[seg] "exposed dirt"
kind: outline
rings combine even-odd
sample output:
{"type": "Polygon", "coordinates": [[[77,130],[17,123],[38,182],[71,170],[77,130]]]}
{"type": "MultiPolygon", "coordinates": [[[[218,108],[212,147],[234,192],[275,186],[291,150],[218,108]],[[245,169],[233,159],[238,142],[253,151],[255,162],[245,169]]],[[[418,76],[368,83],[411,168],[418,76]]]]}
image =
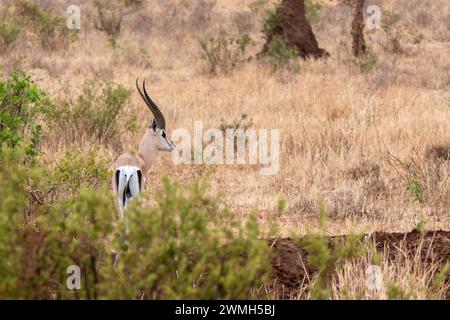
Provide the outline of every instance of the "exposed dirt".
{"type": "MultiPolygon", "coordinates": [[[[450,262],[450,231],[440,231],[430,231],[423,233],[417,231],[413,231],[408,233],[394,233],[376,232],[369,235],[366,239],[373,242],[378,252],[384,253],[389,261],[395,262],[399,255],[405,253],[409,256],[414,257],[420,253],[420,259],[424,264],[437,263],[442,267],[448,262],[450,262]]],[[[301,239],[296,241],[290,238],[284,239],[277,239],[273,244],[276,254],[272,260],[273,274],[275,281],[275,289],[280,299],[284,299],[295,298],[299,293],[299,289],[313,277],[315,272],[308,264],[308,253],[301,245],[301,239]]],[[[334,246],[345,241],[346,236],[335,236],[329,238],[329,245],[334,246]]],[[[450,289],[446,291],[446,299],[450,300],[450,289]]],[[[445,279],[446,284],[450,283],[450,276],[445,279]]]]}

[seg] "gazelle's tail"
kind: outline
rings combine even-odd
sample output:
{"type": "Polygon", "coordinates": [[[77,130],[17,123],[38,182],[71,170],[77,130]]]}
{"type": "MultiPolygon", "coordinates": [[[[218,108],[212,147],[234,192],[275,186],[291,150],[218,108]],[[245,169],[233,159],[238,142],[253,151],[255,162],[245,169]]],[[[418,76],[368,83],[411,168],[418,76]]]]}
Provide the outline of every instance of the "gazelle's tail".
{"type": "Polygon", "coordinates": [[[142,179],[142,174],[139,168],[134,166],[130,166],[122,166],[117,168],[115,174],[115,189],[117,198],[117,202],[119,209],[119,219],[125,219],[124,212],[129,202],[130,198],[139,198],[140,191],[142,179]]]}

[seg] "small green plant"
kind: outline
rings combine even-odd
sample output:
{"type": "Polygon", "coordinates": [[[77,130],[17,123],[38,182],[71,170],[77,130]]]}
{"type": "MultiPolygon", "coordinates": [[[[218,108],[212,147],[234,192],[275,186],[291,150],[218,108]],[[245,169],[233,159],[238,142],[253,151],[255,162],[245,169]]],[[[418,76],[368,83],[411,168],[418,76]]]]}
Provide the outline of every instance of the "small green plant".
{"type": "Polygon", "coordinates": [[[434,299],[439,296],[440,291],[449,275],[450,275],[450,264],[448,261],[444,266],[435,276],[434,281],[431,288],[429,293],[429,297],[430,299],[434,299]]]}
{"type": "Polygon", "coordinates": [[[387,287],[386,293],[387,295],[387,299],[392,300],[408,300],[411,298],[411,294],[405,290],[401,288],[398,284],[394,283],[390,283],[387,287]]]}
{"type": "Polygon", "coordinates": [[[414,45],[418,45],[419,44],[423,41],[424,37],[424,35],[422,33],[418,32],[413,32],[413,37],[412,41],[414,45]]]}
{"type": "Polygon", "coordinates": [[[245,131],[246,130],[253,126],[253,122],[251,118],[249,119],[247,114],[242,114],[240,118],[236,118],[231,122],[227,122],[226,123],[224,119],[221,119],[221,123],[219,127],[221,131],[225,134],[228,129],[234,130],[238,130],[241,129],[245,131]]]}
{"type": "Polygon", "coordinates": [[[264,33],[267,43],[263,50],[263,54],[267,57],[274,70],[284,68],[290,71],[298,72],[301,69],[297,59],[299,54],[296,48],[288,47],[283,36],[282,37],[284,20],[280,15],[277,15],[275,10],[268,10],[266,13],[266,17],[263,23],[263,27],[262,32],[264,33]]]}
{"type": "Polygon", "coordinates": [[[263,27],[262,31],[265,35],[267,37],[272,34],[277,30],[281,28],[283,24],[283,18],[277,15],[276,14],[274,10],[269,10],[266,12],[266,16],[263,23],[263,27]]]}
{"type": "Polygon", "coordinates": [[[415,177],[410,182],[408,186],[408,189],[414,201],[419,202],[423,202],[422,191],[421,183],[420,182],[419,178],[415,177]]]}
{"type": "MultiPolygon", "coordinates": [[[[240,150],[238,150],[238,142],[233,135],[234,134],[236,134],[238,130],[242,130],[244,132],[253,126],[253,122],[251,118],[249,120],[247,114],[242,114],[240,118],[236,118],[231,122],[225,122],[225,120],[221,118],[221,123],[219,127],[219,128],[223,133],[224,135],[233,141],[234,141],[234,148],[235,152],[240,152],[240,150]],[[232,130],[228,133],[227,132],[228,130],[232,130]],[[231,134],[230,136],[227,135],[231,134]]],[[[246,135],[245,140],[245,145],[246,147],[248,142],[248,138],[246,135]]]]}
{"type": "Polygon", "coordinates": [[[220,71],[227,73],[233,70],[238,65],[245,61],[245,56],[248,46],[254,44],[248,33],[237,38],[230,37],[226,35],[222,35],[215,37],[206,37],[198,41],[202,50],[202,58],[207,62],[209,71],[211,73],[216,73],[220,71]]]}
{"type": "Polygon", "coordinates": [[[378,62],[378,58],[374,51],[372,49],[368,48],[367,49],[365,54],[358,57],[354,57],[348,52],[346,52],[347,58],[345,62],[351,66],[356,66],[360,73],[368,73],[370,72],[377,66],[378,62]]]}
{"type": "Polygon", "coordinates": [[[415,231],[424,232],[426,230],[427,220],[422,217],[415,225],[413,229],[415,231]]]}
{"type": "Polygon", "coordinates": [[[52,103],[45,92],[41,90],[33,83],[28,75],[24,74],[14,73],[11,78],[5,81],[0,81],[0,150],[4,144],[9,147],[15,147],[21,144],[25,144],[27,154],[31,156],[37,156],[42,129],[42,127],[39,123],[51,108],[52,103]]]}
{"type": "Polygon", "coordinates": [[[9,21],[3,20],[0,24],[0,48],[7,49],[12,43],[16,41],[17,38],[20,33],[20,29],[18,25],[9,21]]]}
{"type": "Polygon", "coordinates": [[[113,3],[109,1],[101,0],[94,0],[94,6],[97,12],[97,17],[95,21],[95,27],[99,30],[105,33],[108,37],[109,41],[113,47],[117,45],[117,43],[121,30],[124,17],[142,6],[143,2],[142,0],[120,0],[113,3]]]}
{"type": "Polygon", "coordinates": [[[270,42],[267,49],[266,55],[267,55],[272,66],[274,70],[279,69],[285,67],[289,70],[294,71],[298,71],[300,67],[298,63],[298,53],[296,49],[292,48],[288,48],[283,40],[280,36],[274,36],[270,42]]]}
{"type": "Polygon", "coordinates": [[[389,11],[384,10],[382,29],[385,35],[385,41],[381,44],[385,51],[391,54],[405,54],[409,52],[413,46],[420,44],[424,40],[424,35],[419,31],[409,25],[402,23],[400,15],[389,11]]]}
{"type": "Polygon", "coordinates": [[[73,195],[83,188],[95,188],[106,187],[111,177],[111,172],[107,171],[112,159],[108,157],[100,155],[97,149],[92,149],[85,151],[78,148],[71,147],[65,151],[61,158],[57,161],[52,174],[53,178],[52,182],[58,192],[69,192],[73,195]]]}
{"type": "Polygon", "coordinates": [[[365,56],[363,58],[358,61],[358,65],[361,72],[363,73],[367,73],[374,69],[375,66],[377,65],[378,59],[376,55],[372,50],[368,50],[365,56]]]}

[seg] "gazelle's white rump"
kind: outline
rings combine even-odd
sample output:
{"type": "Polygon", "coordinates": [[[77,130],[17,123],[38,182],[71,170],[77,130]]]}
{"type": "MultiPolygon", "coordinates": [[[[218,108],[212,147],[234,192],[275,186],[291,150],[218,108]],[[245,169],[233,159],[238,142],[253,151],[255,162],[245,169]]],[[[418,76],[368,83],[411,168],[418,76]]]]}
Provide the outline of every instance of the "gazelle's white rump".
{"type": "Polygon", "coordinates": [[[141,170],[135,166],[124,165],[116,168],[115,175],[115,189],[117,193],[117,202],[119,206],[120,211],[119,213],[120,219],[124,219],[124,210],[127,206],[129,202],[130,198],[139,198],[139,194],[143,183],[143,178],[141,170]]]}

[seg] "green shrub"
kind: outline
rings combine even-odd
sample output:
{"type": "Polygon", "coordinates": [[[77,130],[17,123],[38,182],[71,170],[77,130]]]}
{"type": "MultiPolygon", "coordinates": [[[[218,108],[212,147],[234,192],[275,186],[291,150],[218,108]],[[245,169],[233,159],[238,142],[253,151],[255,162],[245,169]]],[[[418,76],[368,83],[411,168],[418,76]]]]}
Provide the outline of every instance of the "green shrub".
{"type": "Polygon", "coordinates": [[[85,80],[81,94],[73,100],[67,97],[61,103],[57,104],[50,116],[51,123],[55,130],[58,139],[62,139],[69,144],[77,143],[84,144],[86,140],[100,143],[104,143],[113,147],[121,149],[120,134],[129,129],[135,127],[132,123],[136,122],[136,118],[132,116],[123,114],[131,92],[125,88],[110,81],[90,80],[85,80]],[[119,119],[119,115],[124,115],[120,120],[123,120],[125,124],[121,125],[119,119]]]}
{"type": "Polygon", "coordinates": [[[225,73],[232,71],[237,65],[245,61],[245,54],[249,45],[253,44],[253,42],[249,35],[246,34],[237,38],[230,37],[225,35],[221,35],[217,37],[206,37],[198,41],[202,50],[202,58],[208,63],[209,72],[214,73],[221,71],[225,73]]]}
{"type": "Polygon", "coordinates": [[[0,153],[0,193],[0,272],[0,297],[7,299],[94,299],[113,298],[122,299],[203,298],[207,299],[228,298],[251,298],[250,290],[260,286],[268,278],[270,250],[265,241],[259,239],[258,225],[252,217],[243,226],[227,210],[218,205],[217,198],[206,195],[206,185],[200,182],[187,186],[181,186],[166,179],[163,190],[157,195],[157,205],[153,208],[141,208],[133,202],[127,213],[129,224],[129,233],[125,232],[123,224],[116,222],[117,210],[110,192],[101,187],[97,189],[83,187],[77,193],[48,205],[41,206],[37,216],[32,219],[24,219],[24,213],[29,209],[30,185],[35,189],[48,190],[55,173],[46,174],[38,167],[24,166],[24,153],[19,149],[6,149],[0,153]],[[66,271],[71,264],[81,268],[81,290],[68,290],[65,283],[68,278],[66,271]],[[113,252],[119,253],[118,264],[114,265],[113,252]]]}
{"type": "Polygon", "coordinates": [[[419,202],[423,202],[422,191],[422,189],[421,184],[419,178],[415,177],[415,178],[411,180],[408,186],[408,189],[414,201],[419,202]]]}
{"type": "Polygon", "coordinates": [[[278,34],[281,34],[283,29],[283,18],[277,15],[275,10],[267,10],[265,19],[264,19],[262,32],[264,33],[267,42],[267,47],[265,47],[263,53],[268,58],[271,65],[274,70],[285,68],[291,71],[299,71],[300,67],[297,59],[299,55],[295,48],[290,48],[286,45],[285,40],[278,34]]]}
{"type": "Polygon", "coordinates": [[[422,217],[414,226],[413,230],[415,231],[424,232],[426,229],[427,224],[427,220],[422,217]]]}
{"type": "Polygon", "coordinates": [[[298,52],[293,48],[288,48],[282,38],[278,36],[274,36],[268,46],[266,54],[274,70],[285,67],[289,70],[294,71],[298,71],[300,67],[297,60],[298,56],[298,52]]]}
{"type": "Polygon", "coordinates": [[[278,29],[282,27],[283,22],[283,18],[275,14],[275,10],[269,10],[266,12],[266,16],[263,22],[263,27],[262,31],[265,35],[267,37],[272,34],[278,29]]]}
{"type": "Polygon", "coordinates": [[[415,28],[409,25],[402,20],[400,15],[396,13],[384,10],[382,29],[384,32],[385,37],[381,45],[386,52],[390,54],[406,54],[410,52],[413,46],[420,44],[424,40],[424,35],[419,31],[415,28]]]}
{"type": "Polygon", "coordinates": [[[19,26],[10,19],[7,20],[2,17],[3,21],[0,22],[0,48],[2,51],[6,49],[14,42],[15,42],[20,32],[20,30],[19,26]]]}
{"type": "Polygon", "coordinates": [[[368,73],[370,72],[377,66],[378,62],[378,58],[374,51],[369,48],[368,48],[365,54],[358,57],[354,57],[348,53],[347,54],[347,59],[345,62],[356,67],[361,73],[368,73]]]}
{"type": "Polygon", "coordinates": [[[60,192],[68,192],[72,194],[75,194],[83,188],[92,188],[96,189],[102,187],[107,187],[112,175],[108,168],[111,162],[111,158],[107,156],[101,156],[98,151],[98,149],[91,149],[86,151],[72,147],[65,151],[61,158],[57,161],[52,174],[52,185],[60,192]]]}
{"type": "Polygon", "coordinates": [[[39,299],[81,297],[94,298],[92,288],[97,280],[90,278],[96,273],[98,261],[104,258],[104,237],[111,232],[115,207],[107,190],[83,190],[75,197],[40,207],[37,216],[29,217],[24,215],[29,209],[32,190],[48,190],[50,186],[44,170],[38,167],[31,167],[24,164],[25,154],[20,149],[4,149],[0,154],[0,178],[3,182],[0,186],[0,191],[3,195],[0,201],[0,253],[2,257],[0,264],[0,295],[6,299],[39,299]],[[66,283],[67,276],[66,269],[75,264],[81,267],[83,274],[83,290],[80,294],[67,290],[66,283]]]}
{"type": "Polygon", "coordinates": [[[66,27],[66,17],[57,15],[50,11],[42,8],[38,5],[28,0],[21,0],[17,2],[18,12],[22,20],[22,25],[28,25],[31,32],[37,34],[43,48],[54,49],[58,46],[67,44],[70,39],[69,34],[72,31],[66,27]]]}
{"type": "MultiPolygon", "coordinates": [[[[146,298],[178,299],[182,298],[201,299],[238,299],[249,298],[250,289],[258,287],[267,279],[269,264],[269,250],[265,242],[258,239],[259,235],[258,224],[252,216],[243,226],[225,209],[219,208],[217,198],[206,196],[206,185],[202,183],[195,183],[188,187],[182,186],[164,179],[164,191],[157,196],[158,207],[144,210],[134,207],[129,211],[130,223],[130,231],[127,237],[129,245],[126,251],[121,255],[118,268],[111,270],[113,274],[112,278],[118,279],[114,286],[114,290],[109,293],[110,298],[120,296],[126,298],[136,298],[136,291],[146,298]],[[125,270],[131,273],[135,277],[124,277],[125,270]]],[[[124,232],[122,237],[118,237],[117,247],[123,246],[124,232]]]]}
{"type": "Polygon", "coordinates": [[[39,123],[49,111],[52,104],[46,93],[42,91],[31,81],[29,76],[25,74],[14,73],[11,78],[4,81],[0,81],[0,149],[5,145],[11,147],[15,147],[23,142],[26,146],[27,154],[34,157],[38,152],[38,147],[40,142],[42,127],[39,123]]]}
{"type": "Polygon", "coordinates": [[[402,289],[401,286],[395,283],[389,283],[387,287],[386,293],[387,295],[387,299],[392,300],[408,300],[411,298],[411,294],[406,290],[402,289]]]}
{"type": "Polygon", "coordinates": [[[120,34],[123,20],[126,15],[131,13],[142,6],[143,2],[142,0],[121,0],[112,2],[103,0],[95,0],[94,3],[97,13],[97,17],[95,21],[95,28],[103,32],[107,35],[110,42],[113,47],[117,45],[117,40],[120,34]]]}
{"type": "Polygon", "coordinates": [[[435,275],[433,283],[428,295],[430,299],[437,299],[440,295],[441,288],[442,288],[445,283],[446,279],[448,279],[448,278],[450,274],[450,262],[447,262],[437,274],[435,275]]]}

